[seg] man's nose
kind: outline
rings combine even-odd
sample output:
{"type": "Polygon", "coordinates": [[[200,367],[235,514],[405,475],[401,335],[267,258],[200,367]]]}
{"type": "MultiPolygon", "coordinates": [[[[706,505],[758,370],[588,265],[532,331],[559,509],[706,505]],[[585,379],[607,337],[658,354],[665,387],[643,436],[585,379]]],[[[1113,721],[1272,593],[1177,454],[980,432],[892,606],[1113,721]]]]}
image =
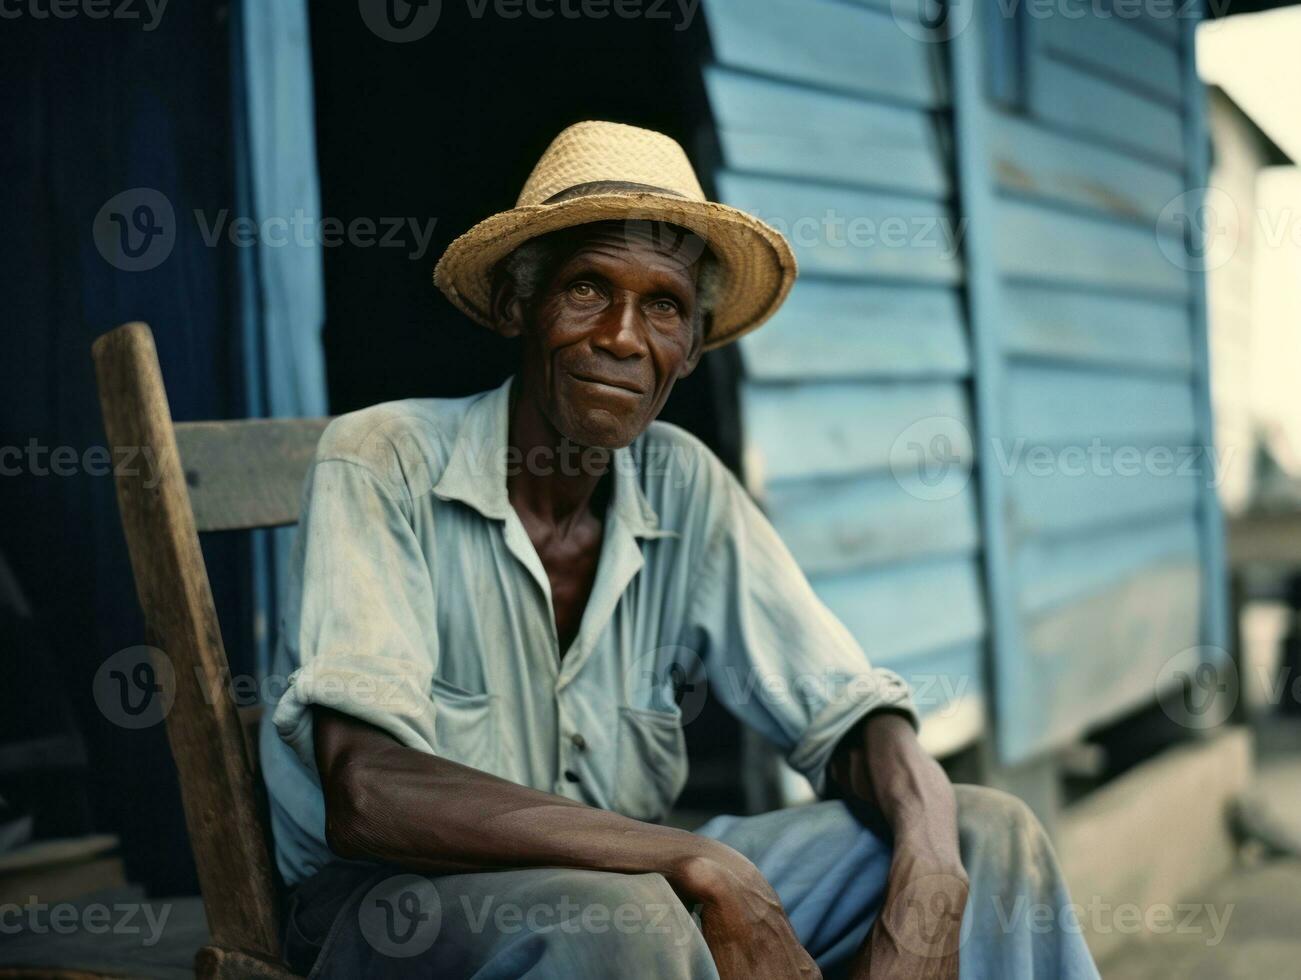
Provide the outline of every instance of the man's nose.
{"type": "Polygon", "coordinates": [[[648,351],[642,329],[639,301],[635,296],[621,296],[609,305],[592,340],[594,345],[620,359],[645,356],[648,351]]]}

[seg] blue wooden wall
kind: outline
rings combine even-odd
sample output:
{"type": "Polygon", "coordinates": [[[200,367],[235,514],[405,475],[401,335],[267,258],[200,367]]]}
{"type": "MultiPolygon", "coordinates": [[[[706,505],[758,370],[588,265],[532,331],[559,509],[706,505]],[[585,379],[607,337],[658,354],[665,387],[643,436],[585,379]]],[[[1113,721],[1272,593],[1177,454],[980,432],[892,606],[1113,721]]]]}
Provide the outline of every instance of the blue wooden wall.
{"type": "Polygon", "coordinates": [[[1187,261],[1179,195],[1203,182],[1200,93],[1191,64],[1191,21],[1108,16],[1089,3],[1045,17],[1005,16],[996,0],[951,10],[948,44],[926,30],[908,4],[868,0],[706,0],[714,57],[705,74],[722,157],[715,181],[722,198],[793,232],[802,276],[781,314],[741,344],[747,375],[742,394],[749,482],[826,602],[851,628],[874,661],[901,670],[920,691],[928,745],[945,752],[977,736],[990,715],[1003,761],[1020,762],[1157,697],[1157,682],[1201,644],[1223,644],[1218,512],[1200,467],[1176,465],[1210,440],[1201,278],[1187,261]],[[846,235],[854,218],[862,231],[907,228],[903,235],[846,235]]]}
{"type": "Polygon", "coordinates": [[[982,595],[975,483],[971,479],[971,356],[956,233],[944,48],[900,31],[887,2],[851,4],[832,0],[710,0],[705,4],[716,60],[705,73],[723,159],[714,179],[723,200],[764,217],[792,236],[802,276],[782,312],[741,344],[745,370],[742,403],[750,484],[827,605],[851,628],[875,663],[897,669],[915,683],[929,746],[947,752],[977,735],[983,715],[986,605],[982,595]]]}

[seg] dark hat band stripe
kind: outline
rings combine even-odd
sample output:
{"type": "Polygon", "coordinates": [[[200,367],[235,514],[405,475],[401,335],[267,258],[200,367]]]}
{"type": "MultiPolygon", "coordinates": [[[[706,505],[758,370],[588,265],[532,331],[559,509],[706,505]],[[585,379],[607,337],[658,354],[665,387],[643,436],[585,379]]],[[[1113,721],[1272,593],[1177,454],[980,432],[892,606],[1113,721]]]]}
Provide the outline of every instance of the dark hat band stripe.
{"type": "Polygon", "coordinates": [[[634,182],[611,180],[601,180],[582,183],[563,189],[541,203],[546,204],[556,203],[574,198],[610,193],[651,193],[670,196],[686,200],[692,200],[684,194],[664,187],[634,182]]]}

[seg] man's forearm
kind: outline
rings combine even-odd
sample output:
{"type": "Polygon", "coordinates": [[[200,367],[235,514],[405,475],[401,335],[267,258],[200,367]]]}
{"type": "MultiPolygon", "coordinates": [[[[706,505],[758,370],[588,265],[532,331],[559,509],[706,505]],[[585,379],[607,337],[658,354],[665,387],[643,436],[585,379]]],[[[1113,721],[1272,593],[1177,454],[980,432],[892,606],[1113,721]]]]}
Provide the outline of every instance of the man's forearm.
{"type": "Polygon", "coordinates": [[[316,759],[326,800],[327,842],[339,856],[384,861],[417,871],[449,873],[535,867],[564,867],[625,874],[659,873],[685,901],[698,906],[700,928],[722,980],[817,977],[816,965],[800,945],[770,884],[746,858],[726,845],[688,832],[645,823],[522,786],[404,746],[377,729],[328,709],[313,710],[316,759]]]}
{"type": "Polygon", "coordinates": [[[898,713],[881,713],[868,717],[861,729],[861,755],[859,764],[870,783],[870,791],[895,836],[897,846],[914,846],[924,849],[941,862],[959,865],[956,800],[950,780],[939,765],[922,747],[910,722],[898,713]]]}
{"type": "Polygon", "coordinates": [[[967,898],[967,875],[961,863],[955,794],[945,772],[922,748],[909,721],[898,713],[882,713],[870,716],[841,746],[833,763],[835,776],[847,789],[877,806],[893,832],[894,848],[886,892],[877,920],[851,966],[853,980],[956,980],[962,916],[967,898]]]}
{"type": "Polygon", "coordinates": [[[707,890],[718,867],[733,862],[740,856],[723,844],[680,830],[645,823],[535,790],[401,745],[379,730],[337,713],[318,707],[315,721],[316,755],[326,799],[327,841],[340,857],[378,860],[438,874],[526,867],[558,866],[613,872],[662,874],[679,893],[695,897],[707,890]]]}

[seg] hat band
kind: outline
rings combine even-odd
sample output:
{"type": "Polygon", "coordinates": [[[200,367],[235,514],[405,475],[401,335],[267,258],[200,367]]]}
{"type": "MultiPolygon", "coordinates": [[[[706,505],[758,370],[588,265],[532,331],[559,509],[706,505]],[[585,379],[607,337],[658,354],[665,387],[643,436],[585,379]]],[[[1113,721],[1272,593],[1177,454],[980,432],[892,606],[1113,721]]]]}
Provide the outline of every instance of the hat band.
{"type": "Polygon", "coordinates": [[[590,196],[609,193],[651,193],[676,197],[686,200],[691,200],[687,196],[677,191],[655,185],[633,182],[613,180],[600,180],[582,183],[563,189],[542,202],[544,204],[556,203],[576,197],[590,196]]]}

